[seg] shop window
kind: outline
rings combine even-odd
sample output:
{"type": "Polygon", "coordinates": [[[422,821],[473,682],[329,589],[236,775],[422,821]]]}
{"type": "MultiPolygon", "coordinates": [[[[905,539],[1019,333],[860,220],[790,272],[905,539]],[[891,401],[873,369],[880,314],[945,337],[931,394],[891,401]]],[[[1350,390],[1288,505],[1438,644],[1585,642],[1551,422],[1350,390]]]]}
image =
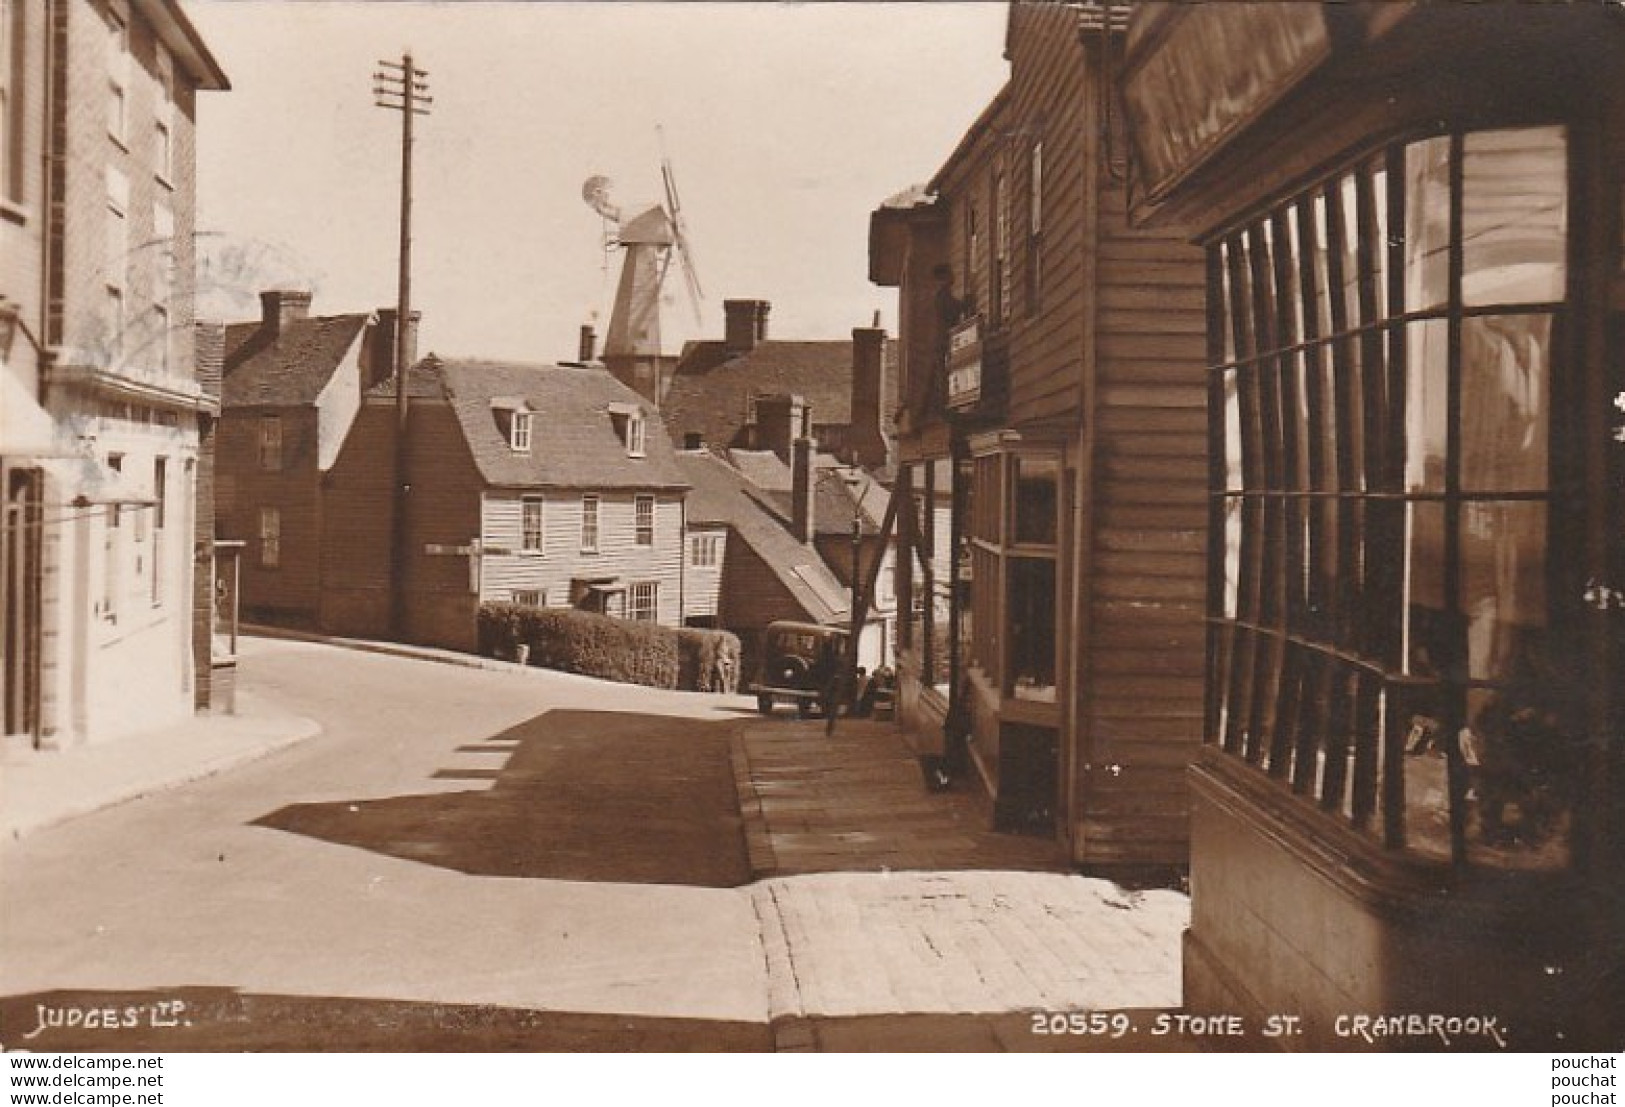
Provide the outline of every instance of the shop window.
{"type": "MultiPolygon", "coordinates": [[[[1431,137],[1382,151],[1226,235],[1210,249],[1210,401],[1220,412],[1211,516],[1217,586],[1210,595],[1209,735],[1222,748],[1386,845],[1422,856],[1514,868],[1565,865],[1579,748],[1574,705],[1581,700],[1561,653],[1562,596],[1584,590],[1566,561],[1546,552],[1568,547],[1566,512],[1556,509],[1552,395],[1564,330],[1568,219],[1567,140],[1561,127],[1536,127],[1431,137]]],[[[1011,635],[1020,635],[1015,597],[1039,582],[1010,583],[1011,635]]],[[[1029,648],[1012,644],[1008,656],[1033,668],[1029,648]]]]}
{"type": "MultiPolygon", "coordinates": [[[[951,468],[946,458],[908,466],[909,502],[899,509],[909,517],[901,532],[908,538],[898,546],[898,579],[907,590],[907,610],[899,612],[899,646],[912,652],[924,683],[946,698],[950,689],[952,652],[948,641],[952,615],[951,510],[951,468]]],[[[898,601],[888,588],[877,582],[878,604],[884,608],[898,601]]]]}
{"type": "Polygon", "coordinates": [[[974,452],[970,501],[970,537],[972,630],[969,639],[971,662],[1004,697],[1047,703],[1055,702],[1057,662],[1057,538],[1059,531],[1061,471],[1059,451],[1021,442],[1015,435],[995,436],[974,452]]]}

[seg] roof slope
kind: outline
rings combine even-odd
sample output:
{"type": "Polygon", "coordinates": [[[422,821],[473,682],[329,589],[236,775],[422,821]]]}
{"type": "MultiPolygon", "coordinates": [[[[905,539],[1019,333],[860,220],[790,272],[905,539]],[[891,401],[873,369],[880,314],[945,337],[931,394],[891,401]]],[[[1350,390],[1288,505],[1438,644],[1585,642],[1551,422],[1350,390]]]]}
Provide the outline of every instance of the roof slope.
{"type": "Polygon", "coordinates": [[[731,466],[708,451],[684,451],[677,454],[677,463],[692,487],[688,500],[688,518],[691,524],[726,525],[762,559],[813,621],[828,623],[844,618],[848,614],[847,592],[813,548],[796,540],[767,501],[767,495],[731,466]]]}
{"type": "MultiPolygon", "coordinates": [[[[797,393],[811,406],[813,424],[845,425],[851,420],[853,342],[849,339],[805,341],[762,340],[750,351],[729,358],[723,340],[708,340],[687,342],[672,376],[661,413],[674,437],[698,431],[706,444],[715,447],[731,447],[745,424],[750,395],[797,393]]],[[[889,432],[890,413],[895,409],[895,372],[886,372],[881,414],[889,432]]]]}
{"type": "MultiPolygon", "coordinates": [[[[431,354],[408,375],[408,396],[442,396],[455,413],[476,465],[487,484],[505,487],[680,489],[689,485],[677,465],[671,444],[647,401],[601,368],[491,361],[472,359],[442,360],[431,354]],[[529,453],[513,451],[496,418],[497,408],[521,401],[535,415],[529,453]],[[611,418],[611,405],[622,411],[638,408],[645,415],[645,456],[631,458],[611,418]]],[[[384,382],[370,392],[371,396],[394,398],[393,382],[384,382]]]]}
{"type": "Polygon", "coordinates": [[[363,313],[288,320],[275,334],[268,333],[259,320],[235,324],[225,327],[222,396],[223,407],[262,406],[307,406],[314,403],[365,328],[371,314],[363,313]]]}

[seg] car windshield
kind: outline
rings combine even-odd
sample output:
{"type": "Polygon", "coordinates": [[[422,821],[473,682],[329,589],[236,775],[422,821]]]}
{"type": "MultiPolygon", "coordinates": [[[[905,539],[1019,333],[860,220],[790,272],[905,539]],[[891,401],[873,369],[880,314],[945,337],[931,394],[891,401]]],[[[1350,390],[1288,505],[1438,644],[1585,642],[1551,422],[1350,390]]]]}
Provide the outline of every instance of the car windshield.
{"type": "Polygon", "coordinates": [[[781,632],[777,637],[777,649],[782,652],[804,654],[810,654],[816,650],[818,642],[817,636],[809,632],[781,632]]]}

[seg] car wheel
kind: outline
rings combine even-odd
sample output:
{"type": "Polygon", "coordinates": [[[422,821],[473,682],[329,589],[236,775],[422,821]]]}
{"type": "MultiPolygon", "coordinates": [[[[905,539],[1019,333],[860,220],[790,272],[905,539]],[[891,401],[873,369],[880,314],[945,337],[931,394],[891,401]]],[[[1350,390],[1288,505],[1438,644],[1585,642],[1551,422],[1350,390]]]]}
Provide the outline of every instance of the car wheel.
{"type": "Polygon", "coordinates": [[[774,705],[773,697],[769,695],[758,695],[757,700],[757,704],[759,712],[764,715],[771,715],[774,705]]]}

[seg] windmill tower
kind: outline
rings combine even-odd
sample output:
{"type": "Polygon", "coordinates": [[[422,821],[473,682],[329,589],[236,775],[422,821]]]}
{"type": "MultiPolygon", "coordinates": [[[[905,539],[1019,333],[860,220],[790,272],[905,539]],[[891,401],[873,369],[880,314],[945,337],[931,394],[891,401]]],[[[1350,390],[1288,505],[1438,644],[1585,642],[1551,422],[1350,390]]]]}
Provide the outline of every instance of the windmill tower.
{"type": "Polygon", "coordinates": [[[606,249],[621,248],[625,255],[603,350],[604,365],[617,378],[658,406],[663,400],[668,376],[662,360],[660,310],[663,287],[675,260],[682,272],[688,297],[698,322],[701,292],[681,216],[680,202],[669,158],[662,156],[661,168],[665,201],[647,202],[623,209],[610,199],[611,182],[605,176],[591,176],[582,187],[583,200],[606,221],[606,249]]]}

